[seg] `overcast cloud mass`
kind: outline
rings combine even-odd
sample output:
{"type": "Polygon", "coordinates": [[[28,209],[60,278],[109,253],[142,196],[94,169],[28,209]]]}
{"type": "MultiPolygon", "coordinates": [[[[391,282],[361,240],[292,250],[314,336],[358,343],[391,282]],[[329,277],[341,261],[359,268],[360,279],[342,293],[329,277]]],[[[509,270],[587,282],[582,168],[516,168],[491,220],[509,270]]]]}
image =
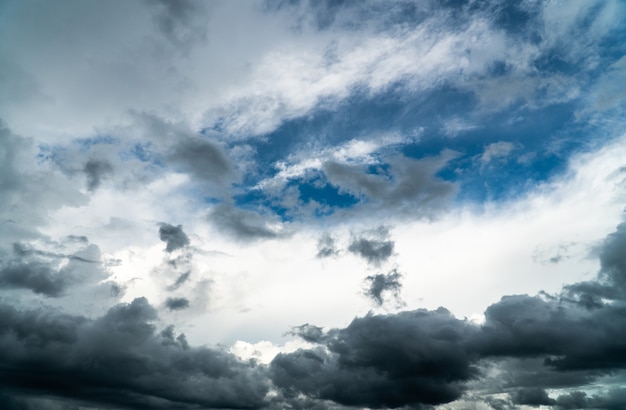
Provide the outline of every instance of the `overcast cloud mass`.
{"type": "Polygon", "coordinates": [[[622,0],[279,1],[113,0],[7,0],[0,2],[0,408],[9,410],[260,409],[481,409],[626,409],[626,6],[622,0]]]}

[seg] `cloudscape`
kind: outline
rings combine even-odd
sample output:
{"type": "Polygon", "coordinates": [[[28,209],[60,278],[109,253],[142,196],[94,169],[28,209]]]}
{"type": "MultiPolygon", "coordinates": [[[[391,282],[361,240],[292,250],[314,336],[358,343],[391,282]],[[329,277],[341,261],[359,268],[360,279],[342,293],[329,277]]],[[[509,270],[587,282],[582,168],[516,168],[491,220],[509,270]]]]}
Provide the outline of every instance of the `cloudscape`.
{"type": "Polygon", "coordinates": [[[0,2],[0,408],[9,410],[248,409],[446,409],[626,409],[626,3],[621,0],[364,0],[110,0],[5,0],[0,2]]]}

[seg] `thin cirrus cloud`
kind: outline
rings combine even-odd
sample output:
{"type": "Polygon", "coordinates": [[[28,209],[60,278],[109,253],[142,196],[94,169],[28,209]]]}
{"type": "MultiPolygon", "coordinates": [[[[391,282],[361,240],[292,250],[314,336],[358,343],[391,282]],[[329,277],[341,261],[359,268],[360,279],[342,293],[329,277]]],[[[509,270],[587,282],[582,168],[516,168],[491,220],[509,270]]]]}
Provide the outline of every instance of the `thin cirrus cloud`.
{"type": "Polygon", "coordinates": [[[101,408],[106,409],[175,408],[323,409],[396,408],[443,409],[624,408],[626,261],[624,130],[625,6],[621,1],[454,1],[216,1],[7,1],[0,4],[0,160],[0,406],[9,409],[101,408]]]}

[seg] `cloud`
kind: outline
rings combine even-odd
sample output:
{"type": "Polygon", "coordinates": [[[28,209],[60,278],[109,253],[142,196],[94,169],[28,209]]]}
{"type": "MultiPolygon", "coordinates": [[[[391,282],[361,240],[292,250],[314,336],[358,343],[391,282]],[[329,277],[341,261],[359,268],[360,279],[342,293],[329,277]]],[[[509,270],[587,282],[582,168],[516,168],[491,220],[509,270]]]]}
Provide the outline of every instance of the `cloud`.
{"type": "Polygon", "coordinates": [[[316,255],[317,258],[325,258],[338,255],[339,251],[336,247],[335,240],[333,237],[328,234],[324,234],[319,238],[317,246],[318,251],[316,255]]]}
{"type": "Polygon", "coordinates": [[[227,203],[223,203],[214,207],[209,214],[209,219],[221,232],[243,241],[252,241],[262,239],[277,239],[287,234],[281,226],[272,226],[267,219],[255,212],[237,208],[231,204],[227,203]]]}
{"type": "Polygon", "coordinates": [[[386,274],[379,274],[367,276],[365,280],[369,282],[369,288],[365,291],[365,295],[369,297],[379,305],[382,305],[384,301],[384,294],[390,294],[397,300],[399,300],[399,295],[402,285],[400,281],[402,275],[395,269],[386,274]]]}
{"type": "Polygon", "coordinates": [[[165,302],[165,306],[171,311],[188,309],[187,308],[191,305],[188,299],[184,298],[167,298],[165,302]]]}
{"type": "Polygon", "coordinates": [[[364,166],[344,164],[334,161],[328,161],[323,164],[322,168],[330,183],[336,186],[341,190],[365,199],[365,206],[371,202],[370,208],[378,210],[399,212],[428,217],[438,214],[456,192],[455,184],[438,178],[435,174],[451,159],[457,156],[453,151],[446,151],[435,157],[416,160],[401,156],[389,158],[389,174],[367,173],[364,166]]]}
{"type": "Polygon", "coordinates": [[[317,343],[321,342],[325,335],[322,328],[317,326],[311,325],[307,323],[302,325],[293,327],[289,333],[291,335],[297,336],[308,342],[317,343]]]}
{"type": "Polygon", "coordinates": [[[502,141],[492,143],[486,146],[483,153],[480,157],[480,162],[483,167],[495,160],[504,158],[508,157],[511,152],[516,149],[516,145],[510,142],[502,141]]]}
{"type": "Polygon", "coordinates": [[[180,249],[188,245],[189,245],[189,239],[182,229],[182,225],[175,226],[165,223],[161,223],[159,229],[159,238],[167,244],[166,248],[166,252],[170,253],[178,249],[180,249]]]}
{"type": "Polygon", "coordinates": [[[155,6],[154,19],[159,29],[168,40],[178,47],[189,48],[192,42],[202,40],[206,35],[206,22],[196,21],[194,17],[201,14],[203,10],[200,3],[189,0],[169,1],[171,0],[147,0],[147,3],[155,6]]]}
{"type": "Polygon", "coordinates": [[[180,138],[175,144],[169,154],[169,159],[176,165],[180,167],[191,175],[197,180],[201,182],[222,183],[230,179],[233,174],[232,164],[218,146],[210,141],[204,140],[199,137],[180,138]]]}
{"type": "Polygon", "coordinates": [[[377,266],[389,259],[393,252],[394,246],[394,242],[386,239],[388,235],[388,230],[384,227],[380,227],[368,232],[364,232],[364,236],[359,237],[359,236],[354,237],[348,248],[349,251],[365,259],[370,264],[377,266]]]}
{"type": "Polygon", "coordinates": [[[463,383],[477,376],[477,370],[472,364],[472,355],[464,344],[464,339],[476,330],[469,323],[454,318],[448,311],[442,308],[436,311],[421,310],[386,316],[368,316],[355,319],[347,328],[331,331],[323,343],[324,349],[299,350],[293,353],[277,355],[270,367],[272,381],[290,396],[303,393],[313,398],[331,400],[342,405],[378,408],[388,407],[393,408],[410,405],[446,403],[459,397],[465,389],[463,383]]]}
{"type": "MultiPolygon", "coordinates": [[[[605,399],[600,396],[590,399],[579,392],[562,394],[555,399],[547,395],[546,389],[581,387],[612,374],[624,374],[626,367],[623,353],[626,349],[626,311],[622,301],[626,299],[626,290],[622,282],[626,272],[622,249],[626,239],[626,222],[604,240],[599,251],[601,270],[596,280],[566,287],[561,295],[508,295],[486,309],[484,323],[478,324],[455,318],[447,309],[406,311],[388,315],[369,315],[354,319],[348,327],[322,332],[320,328],[306,324],[292,332],[317,346],[277,355],[269,367],[272,380],[289,397],[300,393],[312,398],[328,400],[344,405],[376,408],[442,404],[459,399],[469,385],[484,378],[486,365],[496,372],[496,380],[484,379],[485,386],[494,391],[507,388],[515,404],[538,405],[551,405],[557,408],[599,408],[605,399]],[[597,304],[589,305],[583,297],[596,298],[597,304]]],[[[623,403],[623,391],[611,391],[611,403],[623,403]]],[[[610,404],[617,409],[621,404],[610,404]]]]}
{"type": "Polygon", "coordinates": [[[88,189],[92,191],[99,187],[103,179],[109,174],[113,173],[113,168],[111,164],[106,160],[102,160],[90,159],[85,164],[83,170],[87,176],[87,183],[88,189]]]}
{"type": "Polygon", "coordinates": [[[548,396],[548,393],[543,389],[537,388],[532,389],[521,389],[515,392],[512,398],[513,403],[518,405],[543,406],[541,405],[550,406],[554,405],[556,401],[548,396]]]}
{"type": "Polygon", "coordinates": [[[260,407],[268,390],[268,385],[259,368],[250,363],[242,362],[229,353],[215,349],[189,347],[183,335],[174,338],[172,327],[158,334],[155,324],[157,318],[156,311],[145,299],[141,298],[128,303],[115,306],[104,315],[95,319],[63,314],[44,308],[21,311],[5,304],[0,304],[0,362],[5,370],[1,376],[3,393],[18,400],[23,396],[44,395],[110,407],[133,408],[148,406],[152,408],[251,408],[260,407]]]}
{"type": "MultiPolygon", "coordinates": [[[[36,294],[57,298],[65,296],[70,287],[82,284],[95,284],[99,281],[108,278],[108,274],[100,264],[100,251],[98,247],[92,244],[85,244],[81,241],[84,246],[75,252],[70,254],[52,252],[38,249],[28,244],[20,243],[13,243],[13,256],[5,255],[0,263],[0,284],[6,289],[18,289],[29,290],[36,294]]],[[[56,246],[64,246],[61,244],[52,244],[56,246]]]]}
{"type": "Polygon", "coordinates": [[[192,271],[186,271],[188,272],[181,273],[176,279],[174,283],[166,288],[171,291],[172,291],[177,289],[185,283],[189,279],[191,272],[192,271]]]}
{"type": "Polygon", "coordinates": [[[47,263],[37,262],[31,262],[29,263],[14,263],[4,264],[0,270],[0,283],[4,288],[11,289],[28,289],[36,293],[52,297],[61,297],[74,280],[66,270],[56,271],[50,268],[47,263]]]}

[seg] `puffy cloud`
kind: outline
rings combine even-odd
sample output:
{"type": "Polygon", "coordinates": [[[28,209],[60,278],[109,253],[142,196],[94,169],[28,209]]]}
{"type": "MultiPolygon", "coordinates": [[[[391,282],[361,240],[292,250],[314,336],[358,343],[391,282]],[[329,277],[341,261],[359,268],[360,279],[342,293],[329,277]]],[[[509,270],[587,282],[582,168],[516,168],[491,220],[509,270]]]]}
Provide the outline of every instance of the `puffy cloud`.
{"type": "Polygon", "coordinates": [[[176,250],[184,247],[189,245],[189,239],[182,229],[182,225],[175,226],[165,223],[161,223],[159,229],[159,238],[167,244],[166,248],[166,252],[170,253],[176,250]]]}
{"type": "Polygon", "coordinates": [[[21,311],[5,304],[0,305],[0,361],[5,370],[1,376],[3,393],[18,402],[22,396],[43,395],[115,408],[135,408],[148,406],[152,408],[254,408],[262,406],[268,386],[260,368],[249,362],[243,362],[226,352],[214,349],[189,347],[183,335],[174,338],[173,329],[169,327],[157,334],[155,323],[157,317],[156,310],[144,299],[139,298],[130,303],[114,306],[103,316],[94,319],[64,314],[45,308],[21,311]]]}
{"type": "Polygon", "coordinates": [[[323,347],[286,354],[278,354],[271,364],[271,376],[274,383],[285,391],[288,396],[304,393],[313,398],[331,400],[343,405],[377,408],[393,408],[410,405],[447,403],[461,396],[464,390],[464,383],[478,375],[477,370],[473,365],[474,355],[468,350],[465,339],[477,330],[469,323],[455,318],[444,308],[434,311],[421,310],[386,316],[371,315],[355,319],[346,329],[332,330],[323,341],[323,347]]]}
{"type": "Polygon", "coordinates": [[[190,303],[188,299],[180,297],[181,298],[167,298],[165,302],[165,306],[171,311],[187,309],[190,305],[190,303]]]}
{"type": "Polygon", "coordinates": [[[347,250],[365,259],[370,264],[377,266],[389,259],[393,252],[394,246],[394,242],[390,240],[385,240],[388,235],[388,230],[384,227],[381,227],[367,232],[363,232],[363,236],[355,236],[352,240],[347,250]]]}

